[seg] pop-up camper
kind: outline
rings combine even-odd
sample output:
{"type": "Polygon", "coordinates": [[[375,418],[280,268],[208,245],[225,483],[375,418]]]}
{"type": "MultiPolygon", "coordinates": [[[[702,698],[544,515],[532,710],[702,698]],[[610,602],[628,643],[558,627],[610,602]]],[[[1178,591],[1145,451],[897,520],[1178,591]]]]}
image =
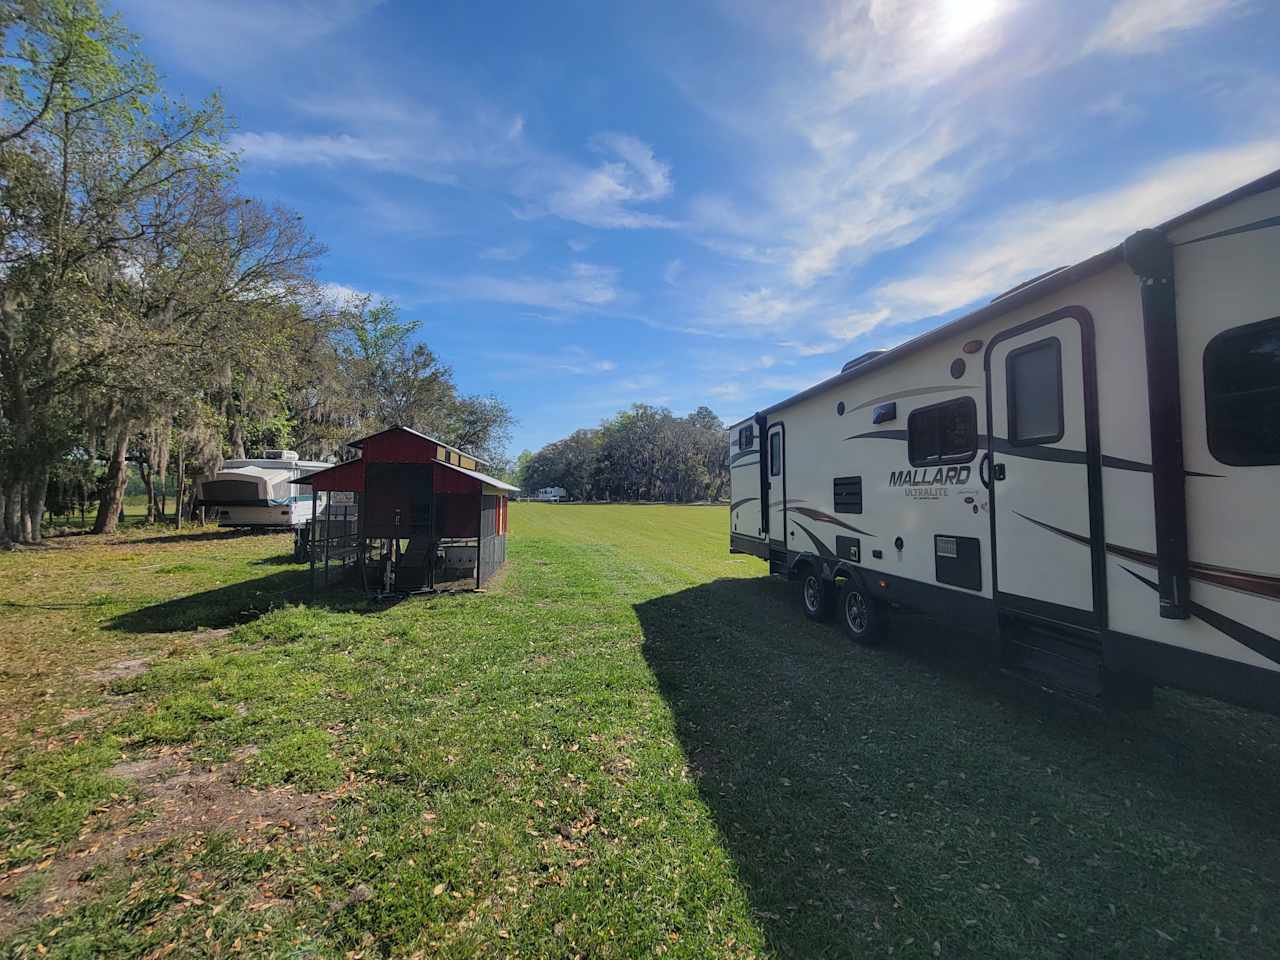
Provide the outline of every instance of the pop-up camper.
{"type": "Polygon", "coordinates": [[[765,558],[771,571],[798,580],[804,613],[817,619],[833,612],[853,639],[872,642],[894,606],[932,613],[996,637],[1006,672],[1084,699],[1144,691],[1153,681],[1280,711],[1280,170],[1090,258],[1017,287],[981,308],[893,349],[856,358],[840,373],[731,427],[731,551],[765,558]]]}
{"type": "MultiPolygon", "coordinates": [[[[312,514],[312,494],[310,488],[299,488],[298,480],[331,465],[324,462],[299,460],[296,452],[288,450],[266,450],[262,458],[227,460],[215,475],[197,480],[198,502],[209,510],[219,526],[236,527],[293,528],[301,526],[312,514]]],[[[316,506],[322,510],[323,502],[316,506]]]]}

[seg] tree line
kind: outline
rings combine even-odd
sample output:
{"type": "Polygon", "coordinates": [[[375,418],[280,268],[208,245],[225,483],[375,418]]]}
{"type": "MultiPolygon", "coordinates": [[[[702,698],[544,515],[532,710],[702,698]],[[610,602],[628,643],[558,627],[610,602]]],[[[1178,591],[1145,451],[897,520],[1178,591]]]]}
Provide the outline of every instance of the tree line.
{"type": "Polygon", "coordinates": [[[517,460],[516,481],[527,496],[545,487],[563,487],[569,499],[686,502],[721,499],[728,492],[729,476],[728,434],[717,414],[704,406],[685,417],[677,417],[668,409],[636,404],[595,428],[582,429],[535,452],[524,451],[517,460]]]}
{"type": "Polygon", "coordinates": [[[227,119],[216,95],[195,106],[170,98],[119,17],[104,15],[95,0],[0,0],[0,479],[0,541],[38,542],[51,488],[59,502],[96,503],[95,533],[114,531],[133,464],[147,489],[149,521],[164,515],[164,492],[176,478],[175,521],[191,508],[193,478],[217,470],[224,457],[241,457],[266,447],[290,447],[311,458],[340,458],[344,440],[395,423],[413,427],[490,459],[500,453],[513,418],[497,397],[463,395],[447,365],[415,338],[416,323],[402,318],[395,303],[355,295],[336,303],[316,277],[325,250],[295,212],[239,193],[227,119]]]}

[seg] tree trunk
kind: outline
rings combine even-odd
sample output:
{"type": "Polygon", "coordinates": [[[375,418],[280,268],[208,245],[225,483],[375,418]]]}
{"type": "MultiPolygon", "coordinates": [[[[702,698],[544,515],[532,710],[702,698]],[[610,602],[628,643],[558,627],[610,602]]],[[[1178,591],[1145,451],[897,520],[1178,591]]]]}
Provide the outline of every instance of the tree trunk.
{"type": "Polygon", "coordinates": [[[19,487],[20,493],[19,520],[19,539],[25,543],[32,543],[34,535],[31,528],[31,516],[29,508],[30,490],[28,482],[21,482],[19,487]]]}
{"type": "Polygon", "coordinates": [[[128,443],[131,431],[127,420],[118,431],[102,496],[93,528],[95,534],[114,533],[118,528],[120,515],[123,507],[124,491],[127,484],[127,458],[128,443]]]}
{"type": "Polygon", "coordinates": [[[139,459],[139,471],[144,484],[147,507],[145,521],[148,526],[155,523],[155,495],[153,473],[150,465],[139,459]]]}
{"type": "Polygon", "coordinates": [[[28,526],[30,531],[28,542],[35,543],[42,542],[42,526],[45,510],[49,476],[49,469],[47,465],[38,466],[27,482],[26,489],[25,508],[27,516],[24,526],[28,526]]]}
{"type": "Polygon", "coordinates": [[[5,518],[6,518],[8,498],[5,489],[0,488],[0,549],[8,549],[12,546],[5,518]]]}
{"type": "Polygon", "coordinates": [[[3,520],[6,536],[12,541],[21,542],[21,525],[20,521],[22,494],[20,482],[12,478],[8,483],[6,488],[3,520]]]}

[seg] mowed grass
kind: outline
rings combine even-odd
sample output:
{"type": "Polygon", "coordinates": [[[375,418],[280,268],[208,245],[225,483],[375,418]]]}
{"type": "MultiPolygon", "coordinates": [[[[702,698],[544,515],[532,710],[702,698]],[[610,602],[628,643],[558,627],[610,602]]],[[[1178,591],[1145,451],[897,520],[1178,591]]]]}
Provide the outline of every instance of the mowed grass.
{"type": "Polygon", "coordinates": [[[0,557],[0,691],[10,734],[0,806],[0,873],[22,878],[9,900],[37,915],[60,857],[113,816],[154,817],[134,785],[105,773],[114,763],[172,753],[204,768],[229,763],[243,792],[281,785],[323,797],[327,816],[311,831],[191,837],[181,829],[94,871],[86,897],[1,935],[0,950],[16,956],[429,956],[630,957],[673,956],[1272,957],[1280,955],[1280,722],[1206,700],[1161,691],[1152,710],[1102,720],[1065,718],[1010,698],[959,653],[973,643],[938,623],[902,620],[885,648],[853,648],[834,628],[804,621],[790,585],[766,577],[759,560],[729,556],[724,508],[515,504],[507,576],[493,591],[374,605],[340,592],[306,606],[305,571],[287,562],[288,538],[197,533],[179,538],[140,534],[0,557]],[[151,657],[145,673],[104,683],[90,674],[105,663],[151,657]]]}

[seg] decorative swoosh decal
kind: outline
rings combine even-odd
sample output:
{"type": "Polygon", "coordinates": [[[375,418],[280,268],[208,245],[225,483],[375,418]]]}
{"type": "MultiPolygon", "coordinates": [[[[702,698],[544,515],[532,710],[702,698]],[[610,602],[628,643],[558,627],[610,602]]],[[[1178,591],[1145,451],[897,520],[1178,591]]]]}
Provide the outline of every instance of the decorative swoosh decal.
{"type": "Polygon", "coordinates": [[[735,510],[744,505],[751,502],[758,501],[759,497],[750,497],[731,502],[731,510],[735,510]]]}
{"type": "Polygon", "coordinates": [[[874,438],[879,439],[889,439],[907,441],[907,431],[904,429],[892,429],[886,430],[871,431],[846,437],[845,440],[864,439],[874,438]]]}
{"type": "MultiPolygon", "coordinates": [[[[996,453],[1010,457],[1062,463],[1087,464],[1086,452],[1045,446],[1014,446],[1005,438],[995,437],[991,444],[996,453]]],[[[1110,468],[1137,472],[1152,473],[1151,464],[1103,454],[1101,458],[1102,466],[1110,468]]],[[[846,437],[845,441],[857,439],[887,439],[907,441],[907,430],[881,430],[868,432],[846,437]]],[[[1186,471],[1187,476],[1219,478],[1223,475],[1186,471]]],[[[980,434],[978,440],[980,450],[988,445],[988,436],[980,434]]]]}
{"type": "Polygon", "coordinates": [[[791,510],[810,519],[835,525],[855,533],[876,538],[876,534],[860,529],[821,511],[812,508],[796,507],[791,510]]]}
{"type": "MultiPolygon", "coordinates": [[[[1191,561],[1188,566],[1190,578],[1224,588],[1272,600],[1280,600],[1280,577],[1191,561]]],[[[1107,542],[1105,549],[1108,554],[1154,568],[1158,566],[1155,554],[1107,542]]],[[[1091,539],[1037,520],[1017,511],[1010,512],[1039,527],[1086,546],[1091,545],[1091,539]]]]}
{"type": "Polygon", "coordinates": [[[821,539],[805,526],[797,522],[795,524],[800,530],[806,534],[813,543],[819,554],[824,559],[838,561],[839,559],[835,553],[821,541],[821,539]]]}
{"type": "Polygon", "coordinates": [[[758,455],[759,451],[755,448],[751,448],[731,455],[730,460],[730,464],[733,465],[749,456],[758,455]]]}
{"type": "Polygon", "coordinates": [[[855,412],[877,404],[903,398],[948,392],[975,390],[980,388],[976,385],[969,385],[949,384],[951,385],[918,388],[900,391],[872,399],[853,407],[849,412],[855,412]]]}
{"type": "Polygon", "coordinates": [[[1182,246],[1268,228],[1280,226],[1280,217],[1272,217],[1223,230],[1203,236],[1180,242],[1174,246],[1182,246]]]}
{"type": "MultiPolygon", "coordinates": [[[[1215,629],[1271,661],[1280,664],[1280,641],[1222,614],[1198,604],[1193,601],[1188,601],[1188,609],[1193,615],[1215,629]]],[[[1121,566],[1124,570],[1136,579],[1158,592],[1159,587],[1157,583],[1144,577],[1127,567],[1121,566]]]]}

